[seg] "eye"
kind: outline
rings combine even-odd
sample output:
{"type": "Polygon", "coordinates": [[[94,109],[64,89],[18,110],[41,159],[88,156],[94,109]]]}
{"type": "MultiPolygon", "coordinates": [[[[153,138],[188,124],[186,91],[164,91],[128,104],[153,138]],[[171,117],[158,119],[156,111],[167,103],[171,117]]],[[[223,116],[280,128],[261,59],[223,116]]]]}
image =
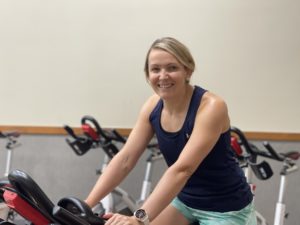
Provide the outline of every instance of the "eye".
{"type": "Polygon", "coordinates": [[[169,65],[167,68],[168,73],[169,72],[173,72],[178,70],[178,66],[174,65],[169,65]]]}
{"type": "Polygon", "coordinates": [[[154,73],[158,73],[160,70],[160,68],[158,67],[152,67],[151,69],[150,67],[150,72],[154,73]]]}

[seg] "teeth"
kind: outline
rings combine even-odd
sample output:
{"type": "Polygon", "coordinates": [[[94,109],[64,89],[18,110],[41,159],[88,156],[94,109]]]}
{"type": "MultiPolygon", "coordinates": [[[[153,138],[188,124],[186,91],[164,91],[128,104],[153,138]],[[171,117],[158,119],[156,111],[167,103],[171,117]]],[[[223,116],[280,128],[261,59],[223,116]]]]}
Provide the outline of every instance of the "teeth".
{"type": "Polygon", "coordinates": [[[167,88],[171,87],[171,84],[159,84],[158,86],[161,88],[167,88]]]}

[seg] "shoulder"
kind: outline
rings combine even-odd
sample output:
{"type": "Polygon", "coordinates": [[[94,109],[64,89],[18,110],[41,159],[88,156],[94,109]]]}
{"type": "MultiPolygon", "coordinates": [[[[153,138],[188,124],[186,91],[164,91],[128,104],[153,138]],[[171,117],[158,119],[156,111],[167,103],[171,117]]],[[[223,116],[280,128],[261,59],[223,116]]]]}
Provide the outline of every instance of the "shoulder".
{"type": "Polygon", "coordinates": [[[230,124],[230,120],[229,118],[227,105],[224,99],[221,97],[211,92],[207,91],[203,96],[197,113],[197,117],[201,118],[201,121],[205,120],[211,124],[215,124],[217,126],[221,125],[222,129],[220,130],[225,131],[229,128],[230,124]]]}
{"type": "Polygon", "coordinates": [[[203,96],[199,107],[199,110],[205,110],[214,109],[223,110],[227,111],[227,105],[224,99],[221,97],[211,92],[207,91],[206,91],[203,96]]]}
{"type": "Polygon", "coordinates": [[[142,105],[141,113],[147,116],[149,116],[151,112],[152,112],[155,107],[160,99],[160,97],[158,95],[154,94],[155,95],[150,96],[145,102],[143,106],[142,105]]]}

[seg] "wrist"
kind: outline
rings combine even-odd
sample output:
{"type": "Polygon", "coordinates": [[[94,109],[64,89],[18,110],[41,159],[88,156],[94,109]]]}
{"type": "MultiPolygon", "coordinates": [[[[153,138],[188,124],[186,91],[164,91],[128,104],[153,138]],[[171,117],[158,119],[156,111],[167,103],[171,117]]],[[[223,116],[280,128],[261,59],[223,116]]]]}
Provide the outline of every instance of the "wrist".
{"type": "Polygon", "coordinates": [[[135,211],[133,216],[134,216],[135,219],[142,225],[150,225],[150,223],[148,215],[144,209],[139,209],[135,211]]]}

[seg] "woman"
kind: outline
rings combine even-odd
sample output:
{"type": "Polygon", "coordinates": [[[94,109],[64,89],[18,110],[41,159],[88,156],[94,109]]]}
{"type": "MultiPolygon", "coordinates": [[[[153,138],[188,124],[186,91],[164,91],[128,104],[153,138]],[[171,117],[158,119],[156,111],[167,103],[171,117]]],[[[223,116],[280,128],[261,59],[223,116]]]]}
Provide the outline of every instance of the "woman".
{"type": "Polygon", "coordinates": [[[87,204],[92,207],[116,187],[128,174],[132,170],[151,139],[156,134],[160,149],[168,165],[167,169],[151,194],[134,216],[126,216],[118,214],[105,215],[109,218],[106,225],[137,225],[141,224],[162,225],[186,225],[197,222],[203,225],[218,224],[227,225],[256,224],[255,214],[252,202],[253,196],[242,171],[234,159],[234,155],[230,147],[230,122],[226,104],[222,98],[198,86],[191,85],[190,80],[195,68],[195,63],[187,47],[174,38],[167,37],[156,40],[148,51],[144,68],[147,80],[155,92],[145,103],[141,110],[136,123],[124,147],[110,163],[103,174],[99,178],[96,184],[86,200],[87,204]]]}

